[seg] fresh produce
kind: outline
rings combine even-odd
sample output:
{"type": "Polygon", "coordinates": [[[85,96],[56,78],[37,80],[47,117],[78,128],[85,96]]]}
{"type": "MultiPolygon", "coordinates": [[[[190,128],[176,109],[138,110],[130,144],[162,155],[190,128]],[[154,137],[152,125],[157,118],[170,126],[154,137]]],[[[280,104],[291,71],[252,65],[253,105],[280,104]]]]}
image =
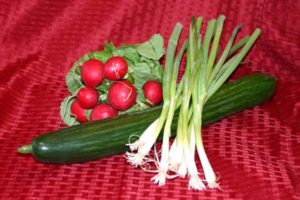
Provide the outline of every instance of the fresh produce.
{"type": "MultiPolygon", "coordinates": [[[[162,107],[158,106],[150,109],[122,115],[112,119],[106,119],[102,121],[89,122],[45,134],[38,136],[32,140],[32,145],[24,146],[20,147],[18,151],[21,153],[31,153],[39,161],[46,163],[77,163],[90,161],[127,151],[127,148],[124,144],[128,143],[129,136],[137,136],[141,135],[144,129],[155,119],[160,115],[162,107]]],[[[210,124],[228,116],[259,104],[271,97],[275,88],[275,79],[271,76],[258,73],[246,76],[223,85],[206,103],[203,110],[203,124],[206,125],[210,124]]],[[[178,110],[174,115],[171,128],[173,137],[177,126],[178,110]]]]}
{"type": "Polygon", "coordinates": [[[237,25],[233,31],[226,45],[220,44],[225,19],[223,15],[209,21],[204,32],[202,31],[203,17],[192,18],[187,39],[178,47],[183,27],[180,23],[176,24],[169,40],[165,57],[164,72],[159,62],[164,52],[162,39],[160,35],[154,35],[150,40],[140,44],[124,45],[117,48],[111,43],[106,43],[103,50],[89,53],[73,65],[66,78],[67,85],[71,95],[64,100],[61,105],[61,116],[65,123],[71,126],[88,121],[94,121],[40,136],[34,139],[31,145],[19,147],[19,153],[32,153],[37,160],[48,163],[66,163],[83,162],[100,158],[124,151],[126,142],[129,150],[125,155],[126,161],[136,168],[140,167],[143,171],[156,174],[150,179],[161,187],[169,179],[189,177],[188,189],[203,190],[207,188],[220,188],[216,175],[205,151],[202,139],[202,126],[218,120],[229,115],[258,104],[269,98],[273,94],[275,83],[274,78],[263,74],[255,74],[224,85],[227,80],[236,69],[246,56],[262,31],[258,28],[251,34],[234,43],[241,25],[237,25]],[[185,64],[185,71],[182,78],[178,83],[179,68],[181,64],[185,64]],[[199,173],[199,169],[194,160],[199,159],[203,170],[203,175],[199,173]],[[155,145],[158,140],[162,140],[161,148],[157,150],[155,145]],[[171,136],[176,136],[171,144],[169,140],[171,136]],[[181,61],[186,58],[186,62],[181,61]]]}
{"type": "Polygon", "coordinates": [[[71,115],[73,115],[79,122],[83,123],[88,121],[87,116],[86,118],[87,110],[81,107],[78,101],[79,100],[75,100],[71,105],[71,115]]]}
{"type": "Polygon", "coordinates": [[[134,105],[136,101],[137,93],[136,89],[134,86],[134,85],[127,81],[123,80],[124,81],[118,81],[113,83],[109,89],[108,94],[108,100],[110,104],[114,109],[122,111],[122,110],[126,110],[130,108],[134,105]]]}
{"type": "Polygon", "coordinates": [[[158,105],[162,102],[163,98],[163,95],[161,83],[160,83],[157,81],[150,80],[152,81],[147,81],[142,87],[144,95],[148,103],[150,103],[152,105],[158,105]]]}
{"type": "Polygon", "coordinates": [[[118,80],[123,79],[126,74],[127,74],[128,70],[128,65],[125,59],[119,56],[115,56],[108,59],[109,60],[105,63],[104,72],[104,76],[109,80],[118,80]]]}
{"type": "Polygon", "coordinates": [[[151,180],[160,186],[165,185],[166,179],[172,179],[175,177],[189,177],[188,189],[202,190],[207,188],[219,188],[216,176],[204,150],[201,133],[203,109],[204,105],[210,98],[224,83],[234,71],[249,51],[259,36],[261,31],[258,27],[242,46],[239,52],[235,52],[229,57],[230,50],[232,50],[234,40],[241,26],[240,24],[234,29],[230,38],[223,51],[220,50],[220,41],[225,20],[225,16],[221,15],[217,19],[213,19],[208,22],[204,36],[202,36],[201,29],[203,21],[203,17],[195,18],[193,17],[190,25],[189,36],[187,41],[183,43],[181,49],[176,56],[176,51],[182,28],[181,24],[177,23],[169,40],[166,55],[165,69],[163,79],[163,106],[162,111],[159,117],[155,119],[137,140],[129,145],[131,151],[126,152],[127,161],[134,167],[138,167],[147,172],[151,172],[156,174],[151,180]],[[184,76],[179,85],[176,84],[178,74],[178,70],[182,55],[187,50],[187,58],[184,76]],[[180,110],[177,122],[176,137],[171,146],[169,142],[171,131],[171,126],[176,109],[180,110]],[[156,141],[163,128],[163,141],[161,149],[155,155],[151,157],[150,152],[156,141]],[[195,161],[195,157],[199,157],[204,173],[205,180],[200,175],[195,161]],[[195,149],[198,154],[195,156],[195,149]]]}
{"type": "Polygon", "coordinates": [[[61,109],[60,113],[63,120],[69,127],[83,122],[75,117],[71,112],[71,104],[76,98],[82,107],[89,110],[86,113],[86,118],[91,121],[91,110],[98,104],[108,104],[113,103],[114,108],[119,110],[118,114],[123,114],[148,109],[153,106],[149,104],[145,104],[146,100],[143,93],[142,87],[145,82],[152,80],[161,81],[163,72],[162,67],[159,61],[164,54],[163,39],[159,34],[155,34],[146,42],[139,44],[135,44],[123,45],[119,47],[115,47],[112,43],[105,43],[102,51],[94,51],[89,53],[78,60],[69,71],[66,77],[66,81],[70,96],[66,97],[61,104],[61,109]],[[121,88],[120,92],[114,91],[113,96],[118,98],[116,100],[108,99],[110,89],[116,87],[121,88]],[[121,87],[114,82],[125,81],[121,87]],[[91,91],[95,89],[99,96],[96,101],[96,93],[91,91]],[[86,90],[81,88],[89,88],[89,92],[86,90]],[[123,87],[128,85],[128,88],[123,87]]]}
{"type": "Polygon", "coordinates": [[[93,87],[100,85],[104,79],[104,66],[102,62],[98,60],[94,59],[90,59],[83,63],[81,67],[81,73],[82,81],[86,86],[93,87]]]}
{"type": "Polygon", "coordinates": [[[118,115],[118,111],[114,109],[108,104],[99,104],[92,109],[91,114],[91,120],[93,121],[103,119],[110,118],[114,117],[118,115]]]}
{"type": "Polygon", "coordinates": [[[77,99],[81,107],[85,109],[90,109],[96,106],[98,101],[99,96],[97,91],[95,89],[86,87],[84,87],[80,89],[77,95],[77,99]]]}

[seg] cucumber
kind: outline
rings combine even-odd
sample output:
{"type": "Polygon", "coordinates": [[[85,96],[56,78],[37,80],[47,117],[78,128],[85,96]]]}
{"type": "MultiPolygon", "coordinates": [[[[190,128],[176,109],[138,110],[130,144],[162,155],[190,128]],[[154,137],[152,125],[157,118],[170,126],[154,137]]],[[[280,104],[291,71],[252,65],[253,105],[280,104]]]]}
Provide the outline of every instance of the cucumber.
{"type": "MultiPolygon", "coordinates": [[[[27,153],[31,152],[34,158],[39,161],[46,163],[78,163],[90,161],[120,153],[127,150],[126,144],[128,143],[128,138],[132,135],[140,135],[150,123],[158,117],[161,111],[161,107],[157,107],[147,110],[125,114],[112,119],[109,119],[82,124],[38,136],[32,141],[32,145],[24,146],[19,148],[19,152],[23,153],[27,153]]],[[[256,105],[270,98],[274,92],[276,79],[273,77],[265,74],[255,73],[223,85],[217,93],[209,99],[204,108],[203,119],[204,125],[208,125],[225,117],[256,105]]],[[[178,116],[178,111],[173,118],[172,130],[176,130],[176,124],[178,116]]]]}

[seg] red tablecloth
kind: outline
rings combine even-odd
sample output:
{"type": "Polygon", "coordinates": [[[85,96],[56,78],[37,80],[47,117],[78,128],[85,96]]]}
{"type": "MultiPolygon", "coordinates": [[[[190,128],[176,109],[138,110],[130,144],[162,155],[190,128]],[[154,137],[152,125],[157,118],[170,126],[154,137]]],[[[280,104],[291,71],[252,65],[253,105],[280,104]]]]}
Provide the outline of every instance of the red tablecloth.
{"type": "Polygon", "coordinates": [[[223,0],[183,1],[115,1],[69,0],[53,1],[33,0],[31,1],[0,1],[0,8],[0,122],[0,199],[126,199],[219,199],[287,199],[300,198],[300,78],[300,9],[299,1],[254,0],[240,1],[223,0]],[[185,27],[183,36],[187,36],[189,20],[194,15],[203,15],[206,21],[223,13],[227,16],[225,37],[229,36],[229,31],[239,22],[243,23],[244,27],[240,34],[245,35],[253,31],[255,27],[262,27],[263,34],[247,58],[248,62],[235,73],[237,77],[256,71],[274,74],[278,79],[276,94],[270,101],[214,124],[204,129],[204,140],[208,156],[215,170],[220,176],[221,190],[191,191],[187,189],[187,179],[178,179],[168,181],[165,187],[160,187],[149,181],[153,174],[146,174],[138,169],[134,169],[119,155],[83,164],[65,165],[48,165],[37,162],[31,157],[17,154],[15,149],[20,145],[30,143],[31,139],[37,135],[64,127],[59,115],[60,102],[68,95],[64,77],[67,71],[76,60],[89,51],[101,48],[104,41],[111,40],[118,44],[145,41],[154,33],[160,33],[167,40],[176,22],[181,21],[185,27]]]}

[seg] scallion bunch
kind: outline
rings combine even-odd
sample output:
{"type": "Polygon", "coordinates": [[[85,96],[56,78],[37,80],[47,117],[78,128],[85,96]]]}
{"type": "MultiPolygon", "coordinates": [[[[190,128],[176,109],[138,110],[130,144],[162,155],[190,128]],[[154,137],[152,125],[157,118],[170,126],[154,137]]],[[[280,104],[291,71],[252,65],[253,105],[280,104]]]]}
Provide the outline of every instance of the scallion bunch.
{"type": "Polygon", "coordinates": [[[132,143],[128,144],[131,151],[126,153],[127,161],[135,167],[140,167],[145,171],[157,174],[151,179],[160,186],[164,185],[167,179],[171,179],[177,177],[189,177],[189,189],[203,190],[207,188],[219,188],[216,175],[209,161],[204,148],[202,138],[202,118],[203,108],[208,99],[218,90],[235,70],[247,54],[259,36],[261,31],[258,27],[251,35],[243,38],[234,45],[234,42],[241,25],[239,25],[234,29],[228,42],[222,52],[220,49],[220,42],[225,18],[222,14],[217,19],[213,19],[208,22],[204,37],[201,33],[203,17],[192,18],[190,26],[188,39],[183,43],[179,52],[175,56],[182,29],[182,25],[178,22],[175,27],[168,43],[163,81],[163,92],[164,102],[162,111],[160,115],[144,132],[139,139],[132,143]],[[178,108],[179,112],[176,136],[171,145],[170,144],[171,126],[174,114],[178,108]],[[179,84],[177,84],[178,74],[179,69],[182,58],[185,53],[187,58],[184,76],[179,84]],[[154,156],[151,155],[151,150],[163,129],[163,141],[160,151],[154,151],[154,156]],[[199,173],[195,160],[196,156],[199,157],[204,173],[204,177],[200,177],[199,173]],[[150,168],[151,163],[155,163],[155,169],[150,168]]]}

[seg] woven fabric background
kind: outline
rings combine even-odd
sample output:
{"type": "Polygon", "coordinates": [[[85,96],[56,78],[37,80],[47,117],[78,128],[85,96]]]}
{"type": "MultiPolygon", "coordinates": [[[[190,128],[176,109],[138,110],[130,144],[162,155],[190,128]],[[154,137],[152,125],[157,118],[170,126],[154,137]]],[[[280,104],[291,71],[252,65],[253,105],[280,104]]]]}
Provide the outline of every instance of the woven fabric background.
{"type": "Polygon", "coordinates": [[[223,0],[187,0],[183,1],[175,0],[156,1],[130,0],[122,1],[72,0],[54,1],[36,0],[28,1],[14,0],[8,1],[0,0],[0,145],[0,200],[57,199],[125,199],[129,200],[172,199],[234,199],[259,200],[280,199],[285,200],[300,199],[300,39],[300,0],[247,0],[243,1],[223,0]],[[176,22],[181,21],[185,27],[183,36],[187,35],[188,26],[191,16],[203,15],[206,21],[220,14],[226,14],[226,20],[224,37],[228,38],[231,31],[237,23],[241,22],[244,26],[240,34],[245,35],[253,31],[255,27],[262,27],[263,33],[247,59],[247,64],[242,65],[234,75],[234,78],[257,71],[268,73],[277,77],[278,82],[275,96],[269,101],[212,125],[204,129],[204,141],[207,153],[215,170],[220,176],[221,190],[191,191],[187,189],[187,179],[178,179],[168,181],[165,187],[159,187],[149,181],[152,175],[133,168],[126,163],[122,154],[87,163],[70,165],[48,165],[37,162],[30,156],[19,155],[16,151],[17,146],[30,143],[32,138],[43,133],[63,128],[59,113],[60,102],[68,95],[64,78],[67,71],[78,58],[92,50],[101,49],[104,41],[111,40],[117,44],[124,43],[142,42],[150,38],[152,34],[159,33],[167,40],[176,22]]]}

